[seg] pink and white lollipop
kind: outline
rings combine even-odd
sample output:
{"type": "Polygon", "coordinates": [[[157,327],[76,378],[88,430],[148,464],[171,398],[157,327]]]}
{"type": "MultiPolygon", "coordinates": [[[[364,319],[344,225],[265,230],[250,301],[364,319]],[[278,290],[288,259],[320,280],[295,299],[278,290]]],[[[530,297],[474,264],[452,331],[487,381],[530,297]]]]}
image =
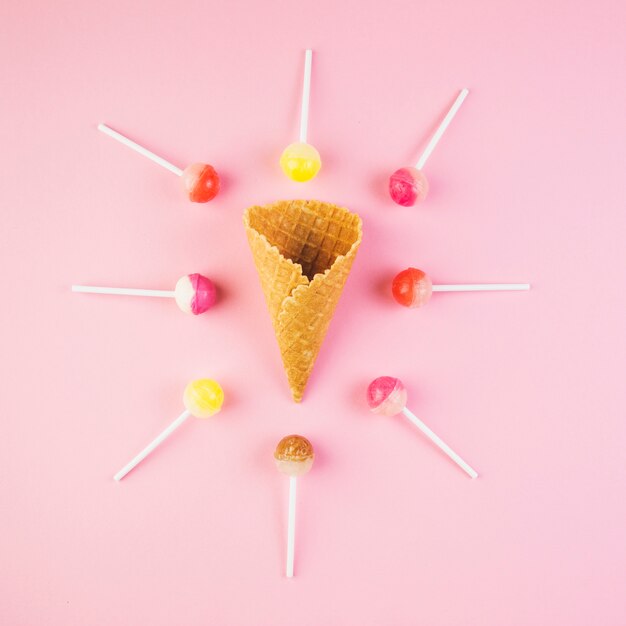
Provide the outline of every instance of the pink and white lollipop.
{"type": "Polygon", "coordinates": [[[181,178],[182,186],[190,201],[198,203],[205,203],[213,199],[218,193],[220,189],[220,179],[213,166],[203,163],[192,163],[183,170],[106,125],[101,122],[97,129],[163,167],[181,178]]]}
{"type": "Polygon", "coordinates": [[[214,284],[209,278],[197,273],[182,276],[177,282],[174,290],[160,290],[89,286],[75,285],[71,288],[73,292],[118,295],[173,298],[178,306],[183,312],[198,315],[208,311],[216,302],[216,289],[214,284]]]}
{"type": "Polygon", "coordinates": [[[393,416],[402,413],[424,434],[472,478],[476,478],[479,474],[471,467],[441,439],[406,407],[407,397],[407,392],[403,384],[398,378],[384,376],[374,379],[367,388],[367,400],[370,410],[374,413],[386,416],[393,416]]]}
{"type": "Polygon", "coordinates": [[[392,174],[389,180],[389,193],[394,202],[403,206],[409,207],[426,198],[429,188],[428,180],[422,170],[427,160],[441,138],[469,92],[468,89],[463,89],[460,93],[423,152],[415,167],[404,167],[397,170],[392,174]]]}

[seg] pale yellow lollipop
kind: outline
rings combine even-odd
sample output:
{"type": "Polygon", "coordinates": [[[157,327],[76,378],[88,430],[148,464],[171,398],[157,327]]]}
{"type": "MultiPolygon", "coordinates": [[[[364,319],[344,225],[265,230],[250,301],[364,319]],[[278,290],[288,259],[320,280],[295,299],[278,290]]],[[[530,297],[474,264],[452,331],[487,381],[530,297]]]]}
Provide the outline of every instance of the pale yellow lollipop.
{"type": "Polygon", "coordinates": [[[207,418],[218,413],[221,409],[224,399],[224,392],[217,381],[210,379],[198,379],[189,383],[184,390],[183,399],[185,410],[147,446],[118,472],[113,476],[116,481],[120,480],[164,441],[191,416],[198,418],[207,418]]]}
{"type": "Polygon", "coordinates": [[[198,379],[189,383],[185,389],[183,397],[183,402],[187,411],[197,418],[206,418],[211,416],[220,411],[224,398],[224,393],[221,387],[217,381],[210,379],[198,379]]]}

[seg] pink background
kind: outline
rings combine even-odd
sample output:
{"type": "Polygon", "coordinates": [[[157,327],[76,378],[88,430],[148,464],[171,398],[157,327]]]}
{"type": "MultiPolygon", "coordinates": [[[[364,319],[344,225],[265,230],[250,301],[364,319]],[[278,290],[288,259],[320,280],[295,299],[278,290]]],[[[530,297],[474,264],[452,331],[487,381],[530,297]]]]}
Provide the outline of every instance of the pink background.
{"type": "Polygon", "coordinates": [[[618,0],[467,2],[178,2],[3,2],[0,11],[1,310],[0,623],[15,626],[66,625],[377,626],[623,625],[626,621],[624,322],[625,133],[626,5],[618,0]],[[302,405],[293,405],[242,227],[241,214],[247,205],[294,197],[319,198],[347,206],[362,215],[366,235],[302,405]],[[410,407],[478,469],[481,478],[472,482],[402,419],[376,417],[367,412],[363,394],[370,379],[383,374],[399,375],[408,387],[410,407]],[[220,305],[199,319],[184,315],[169,301],[70,294],[70,283],[171,288],[179,276],[195,270],[212,276],[221,288],[220,305]],[[209,421],[192,420],[119,485],[111,475],[180,412],[185,382],[207,374],[221,381],[228,396],[221,415],[209,421]],[[279,438],[296,431],[311,438],[318,460],[299,488],[296,579],[283,578],[287,481],[273,469],[272,452],[279,438]],[[532,281],[531,293],[436,295],[424,310],[402,310],[387,294],[392,275],[410,264],[427,270],[436,282],[532,281]],[[96,131],[103,120],[181,165],[206,159],[223,175],[223,191],[211,205],[192,205],[182,197],[175,177],[96,131]],[[472,91],[426,168],[432,193],[424,206],[406,210],[391,203],[384,188],[390,171],[414,161],[461,86],[472,91]],[[297,136],[303,48],[315,48],[309,138],[324,157],[319,178],[300,187],[282,176],[277,161],[283,147],[297,136]]]}

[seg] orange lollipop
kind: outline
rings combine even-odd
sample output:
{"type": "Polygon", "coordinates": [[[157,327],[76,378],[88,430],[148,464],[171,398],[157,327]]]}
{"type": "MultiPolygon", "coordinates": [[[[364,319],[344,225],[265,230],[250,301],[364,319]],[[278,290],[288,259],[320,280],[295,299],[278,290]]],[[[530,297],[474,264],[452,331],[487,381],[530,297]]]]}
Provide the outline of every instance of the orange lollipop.
{"type": "Polygon", "coordinates": [[[498,283],[476,284],[433,285],[429,276],[421,270],[410,267],[396,274],[392,284],[392,295],[399,304],[409,308],[417,308],[427,304],[433,292],[491,291],[517,291],[530,289],[530,283],[498,283]]]}
{"type": "Polygon", "coordinates": [[[98,130],[104,133],[163,167],[181,178],[182,185],[190,201],[200,203],[205,203],[211,200],[218,194],[220,187],[220,180],[218,174],[211,165],[203,163],[192,163],[183,170],[102,123],[98,125],[98,130]]]}

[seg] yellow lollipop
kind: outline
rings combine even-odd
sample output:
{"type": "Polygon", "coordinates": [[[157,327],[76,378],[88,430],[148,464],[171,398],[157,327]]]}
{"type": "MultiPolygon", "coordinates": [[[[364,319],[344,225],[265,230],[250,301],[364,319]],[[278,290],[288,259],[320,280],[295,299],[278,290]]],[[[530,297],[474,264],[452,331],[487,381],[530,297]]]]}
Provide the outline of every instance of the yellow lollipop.
{"type": "Polygon", "coordinates": [[[118,472],[113,476],[116,481],[120,480],[151,453],[154,449],[164,441],[183,423],[191,416],[199,418],[207,418],[219,412],[223,404],[224,396],[222,388],[214,379],[199,379],[191,382],[186,386],[183,396],[185,411],[177,418],[137,455],[118,472]]]}
{"type": "Polygon", "coordinates": [[[291,179],[297,182],[305,182],[315,177],[321,168],[321,157],[316,148],[307,143],[308,117],[312,55],[312,50],[308,49],[305,53],[305,62],[301,112],[299,141],[291,144],[285,148],[280,159],[280,165],[286,175],[291,179]]]}
{"type": "Polygon", "coordinates": [[[224,398],[224,394],[222,388],[215,380],[209,379],[199,379],[189,383],[185,389],[183,397],[183,401],[187,411],[197,418],[206,418],[211,416],[220,411],[224,398]]]}
{"type": "Polygon", "coordinates": [[[301,142],[295,142],[286,147],[281,156],[280,161],[281,168],[288,177],[297,182],[305,182],[315,177],[321,167],[321,159],[319,153],[316,148],[309,144],[301,142]]]}

